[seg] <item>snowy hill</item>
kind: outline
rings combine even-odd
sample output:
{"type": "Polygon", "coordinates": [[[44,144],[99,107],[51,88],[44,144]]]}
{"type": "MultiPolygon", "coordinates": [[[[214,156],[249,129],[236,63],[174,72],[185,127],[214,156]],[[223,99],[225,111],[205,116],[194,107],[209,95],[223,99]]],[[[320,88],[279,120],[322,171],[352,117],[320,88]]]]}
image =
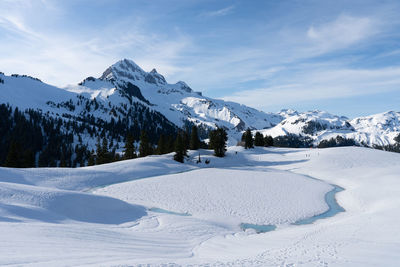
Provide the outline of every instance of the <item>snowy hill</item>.
{"type": "Polygon", "coordinates": [[[186,164],[174,162],[171,154],[148,157],[83,168],[41,168],[21,169],[0,167],[0,265],[9,266],[189,266],[397,266],[400,259],[398,251],[400,196],[399,164],[400,154],[356,147],[321,149],[267,148],[245,149],[240,147],[229,147],[225,158],[215,158],[210,150],[201,150],[202,158],[211,160],[211,164],[196,164],[197,154],[192,151],[186,164]],[[327,196],[334,185],[344,188],[331,199],[345,210],[332,216],[324,216],[323,212],[332,208],[327,196]],[[253,229],[244,230],[241,223],[256,224],[261,227],[272,224],[276,227],[267,232],[259,234],[253,229]],[[312,223],[298,225],[293,223],[300,218],[320,218],[312,223]]]}
{"type": "Polygon", "coordinates": [[[39,109],[45,112],[53,109],[45,102],[51,101],[57,103],[65,101],[75,97],[76,94],[72,93],[60,88],[46,84],[35,78],[28,76],[15,75],[7,76],[0,72],[0,79],[3,81],[0,84],[0,103],[9,103],[14,106],[19,108],[22,110],[30,108],[35,109],[39,109]]]}

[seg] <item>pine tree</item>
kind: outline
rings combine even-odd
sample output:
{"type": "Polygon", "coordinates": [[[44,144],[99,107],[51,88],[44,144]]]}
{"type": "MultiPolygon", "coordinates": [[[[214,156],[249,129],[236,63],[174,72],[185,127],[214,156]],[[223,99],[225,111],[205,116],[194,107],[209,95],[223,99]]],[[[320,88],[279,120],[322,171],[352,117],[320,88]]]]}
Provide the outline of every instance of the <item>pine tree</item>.
{"type": "Polygon", "coordinates": [[[186,150],[190,148],[190,138],[188,133],[188,129],[186,127],[186,130],[182,132],[182,138],[185,151],[186,150]]]}
{"type": "Polygon", "coordinates": [[[257,146],[264,146],[264,138],[262,134],[258,132],[256,132],[254,141],[254,145],[257,146]]]}
{"type": "Polygon", "coordinates": [[[152,154],[152,148],[150,144],[148,139],[147,134],[145,131],[142,131],[140,137],[139,154],[140,157],[144,157],[152,154]]]}
{"type": "Polygon", "coordinates": [[[394,142],[395,141],[400,144],[400,134],[399,134],[394,138],[394,142]]]}
{"type": "Polygon", "coordinates": [[[183,133],[179,132],[181,133],[178,133],[176,138],[175,145],[175,151],[174,160],[183,163],[184,161],[184,157],[186,154],[186,150],[183,141],[183,133]]]}
{"type": "Polygon", "coordinates": [[[121,157],[119,153],[114,153],[114,157],[113,161],[116,162],[121,160],[121,157]]]}
{"type": "Polygon", "coordinates": [[[264,138],[264,146],[268,147],[269,146],[273,146],[274,144],[274,142],[272,136],[266,135],[264,138]]]}
{"type": "Polygon", "coordinates": [[[244,135],[245,149],[252,148],[254,148],[253,141],[253,137],[251,132],[249,128],[248,128],[245,133],[244,135]]]}
{"type": "Polygon", "coordinates": [[[244,132],[241,137],[241,142],[243,142],[244,144],[246,136],[246,132],[244,132]]]}
{"type": "Polygon", "coordinates": [[[13,167],[18,168],[22,167],[21,160],[21,148],[18,142],[12,141],[10,145],[9,149],[4,165],[6,167],[13,167]]]}
{"type": "Polygon", "coordinates": [[[170,153],[174,151],[175,149],[175,141],[173,135],[169,135],[168,137],[167,146],[167,150],[168,152],[166,153],[170,153]]]}
{"type": "MultiPolygon", "coordinates": [[[[103,164],[111,162],[112,156],[111,158],[111,154],[108,150],[108,142],[106,138],[107,137],[103,137],[101,145],[100,144],[100,143],[97,144],[97,148],[96,155],[97,153],[96,160],[96,164],[103,164]]],[[[100,140],[98,137],[98,141],[100,140]]]]}
{"type": "Polygon", "coordinates": [[[95,164],[94,165],[102,164],[101,161],[100,159],[99,161],[99,155],[101,155],[102,148],[101,145],[101,141],[100,136],[97,136],[96,149],[95,158],[94,156],[95,160],[95,164]]]}
{"type": "Polygon", "coordinates": [[[166,140],[164,135],[162,134],[161,134],[159,139],[158,142],[156,151],[158,155],[160,155],[168,153],[168,149],[166,140]]]}
{"type": "Polygon", "coordinates": [[[94,166],[95,164],[95,160],[94,151],[92,150],[88,159],[88,166],[94,166]]]}
{"type": "Polygon", "coordinates": [[[30,168],[35,167],[35,156],[32,150],[31,149],[27,149],[23,154],[23,156],[22,167],[26,168],[30,168]]]}
{"type": "Polygon", "coordinates": [[[198,150],[200,146],[200,141],[198,135],[198,130],[196,126],[193,126],[192,128],[190,142],[190,149],[193,150],[198,150]]]}
{"type": "Polygon", "coordinates": [[[226,149],[226,141],[228,140],[226,131],[225,130],[221,128],[217,128],[217,129],[210,132],[209,137],[209,148],[214,149],[214,155],[218,157],[224,157],[226,149]]]}
{"type": "Polygon", "coordinates": [[[134,144],[134,140],[133,136],[129,133],[128,134],[125,141],[124,159],[132,159],[137,157],[136,153],[136,149],[134,144]]]}
{"type": "Polygon", "coordinates": [[[64,153],[62,150],[61,153],[59,167],[66,167],[67,164],[66,161],[64,154],[64,153]]]}

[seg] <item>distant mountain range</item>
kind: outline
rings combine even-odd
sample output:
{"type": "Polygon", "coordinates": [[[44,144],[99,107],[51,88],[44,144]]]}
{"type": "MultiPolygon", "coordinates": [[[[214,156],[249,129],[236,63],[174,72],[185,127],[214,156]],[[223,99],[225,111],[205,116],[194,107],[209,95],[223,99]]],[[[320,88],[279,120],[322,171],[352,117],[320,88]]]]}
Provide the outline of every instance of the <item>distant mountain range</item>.
{"type": "MultiPolygon", "coordinates": [[[[277,113],[266,113],[244,105],[210,98],[192,90],[186,83],[181,81],[174,84],[167,83],[166,79],[154,69],[148,73],[131,60],[124,59],[107,68],[99,78],[89,77],[77,85],[60,88],[49,85],[29,76],[13,75],[7,76],[0,72],[0,102],[23,111],[29,109],[39,112],[44,116],[66,122],[87,123],[94,133],[83,129],[74,131],[74,143],[86,144],[89,149],[93,147],[98,132],[120,146],[123,142],[125,130],[115,131],[116,126],[139,130],[143,128],[152,133],[151,140],[155,141],[165,128],[168,132],[193,125],[200,126],[202,137],[206,138],[208,130],[218,126],[227,129],[230,144],[234,145],[240,139],[242,132],[248,128],[274,137],[290,134],[309,138],[316,146],[322,141],[340,136],[354,140],[356,144],[368,146],[384,146],[396,144],[396,138],[400,133],[400,113],[394,111],[352,119],[319,111],[299,112],[291,110],[283,110],[277,113]],[[110,127],[114,128],[113,134],[108,133],[110,127]]],[[[68,131],[67,127],[62,126],[59,131],[68,131]]]]}

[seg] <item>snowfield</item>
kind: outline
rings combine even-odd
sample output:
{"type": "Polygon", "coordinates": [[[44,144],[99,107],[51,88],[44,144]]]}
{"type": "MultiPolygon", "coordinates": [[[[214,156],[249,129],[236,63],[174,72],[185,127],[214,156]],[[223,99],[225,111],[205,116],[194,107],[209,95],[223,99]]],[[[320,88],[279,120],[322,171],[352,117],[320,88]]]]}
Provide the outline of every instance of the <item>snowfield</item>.
{"type": "Polygon", "coordinates": [[[208,168],[179,174],[169,175],[119,184],[103,188],[94,192],[121,199],[129,203],[135,203],[150,207],[157,207],[167,210],[176,211],[182,213],[188,213],[197,218],[205,218],[236,221],[237,226],[241,223],[264,224],[277,224],[292,223],[298,220],[322,213],[329,208],[323,200],[326,193],[333,188],[328,184],[291,173],[274,171],[266,171],[208,168]]]}
{"type": "Polygon", "coordinates": [[[20,266],[134,266],[142,264],[160,266],[190,265],[243,266],[398,266],[400,262],[400,163],[400,154],[355,147],[320,149],[294,149],[260,148],[247,150],[237,147],[230,147],[226,158],[219,159],[212,156],[210,151],[201,150],[202,164],[195,164],[199,152],[191,152],[187,164],[173,162],[172,155],[155,156],[92,167],[73,169],[16,169],[0,168],[0,265],[20,266]],[[290,224],[300,219],[322,213],[328,209],[324,195],[333,188],[331,183],[343,187],[344,191],[337,193],[337,202],[346,210],[331,217],[318,220],[311,224],[301,225],[290,224]],[[260,234],[251,229],[244,231],[240,228],[239,223],[276,224],[277,230],[260,234]],[[204,164],[204,159],[209,159],[211,164],[204,164]]]}

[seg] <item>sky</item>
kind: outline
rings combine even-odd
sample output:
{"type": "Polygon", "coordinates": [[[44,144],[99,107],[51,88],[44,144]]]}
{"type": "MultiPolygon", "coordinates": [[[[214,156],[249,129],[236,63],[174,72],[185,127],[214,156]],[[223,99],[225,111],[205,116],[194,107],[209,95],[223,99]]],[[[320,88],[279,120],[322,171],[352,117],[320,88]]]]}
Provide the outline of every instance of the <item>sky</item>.
{"type": "Polygon", "coordinates": [[[400,111],[400,15],[400,1],[344,0],[264,0],[260,1],[208,0],[131,0],[71,0],[67,1],[35,0],[0,0],[0,70],[8,75],[14,73],[32,75],[47,83],[61,87],[79,82],[89,76],[99,77],[106,68],[121,59],[126,58],[133,60],[146,71],[156,68],[171,83],[183,80],[196,91],[202,91],[203,95],[241,103],[268,112],[274,112],[288,108],[303,111],[318,109],[353,118],[392,110],[400,111]]]}

